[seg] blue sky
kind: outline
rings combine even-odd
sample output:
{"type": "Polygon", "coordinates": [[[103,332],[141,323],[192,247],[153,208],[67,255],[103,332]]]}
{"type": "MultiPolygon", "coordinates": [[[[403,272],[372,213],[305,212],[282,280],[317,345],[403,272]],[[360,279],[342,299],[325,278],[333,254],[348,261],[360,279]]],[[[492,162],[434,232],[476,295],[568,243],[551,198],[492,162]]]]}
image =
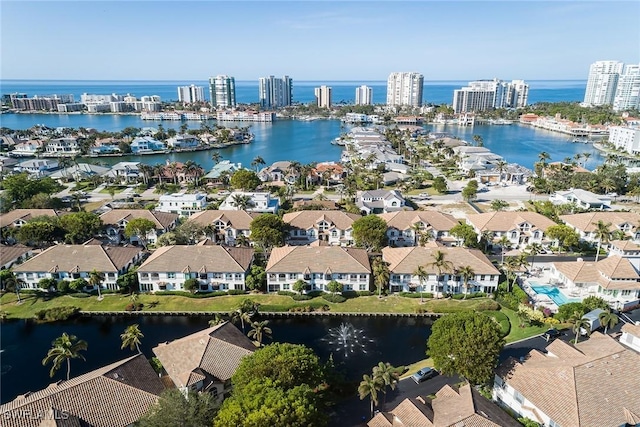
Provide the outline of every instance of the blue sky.
{"type": "Polygon", "coordinates": [[[2,51],[1,78],[6,79],[96,79],[203,80],[215,74],[229,74],[240,80],[254,80],[263,75],[288,75],[297,80],[385,80],[392,71],[419,71],[428,80],[466,80],[496,77],[506,79],[586,79],[589,64],[597,60],[612,59],[640,63],[640,2],[586,1],[497,1],[493,2],[377,1],[265,1],[259,2],[179,1],[45,1],[41,2],[0,0],[1,47],[2,51]]]}

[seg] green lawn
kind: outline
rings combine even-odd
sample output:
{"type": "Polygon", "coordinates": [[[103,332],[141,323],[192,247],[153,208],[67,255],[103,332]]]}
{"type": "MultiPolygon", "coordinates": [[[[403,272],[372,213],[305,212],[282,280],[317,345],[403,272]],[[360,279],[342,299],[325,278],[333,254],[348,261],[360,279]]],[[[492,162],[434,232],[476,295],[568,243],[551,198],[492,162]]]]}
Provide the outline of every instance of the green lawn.
{"type": "MultiPolygon", "coordinates": [[[[433,367],[433,361],[431,358],[427,358],[425,359],[424,359],[407,366],[405,367],[408,369],[405,373],[401,375],[401,379],[409,377],[415,373],[420,369],[426,367],[433,367]]],[[[426,350],[426,342],[425,344],[425,352],[426,350]]]]}
{"type": "Polygon", "coordinates": [[[110,194],[109,190],[112,188],[114,189],[114,194],[116,194],[120,193],[129,187],[105,187],[99,191],[99,193],[106,194],[110,194]]]}
{"type": "Polygon", "coordinates": [[[511,324],[510,332],[505,338],[506,342],[508,343],[516,341],[540,334],[544,333],[549,327],[548,325],[538,326],[532,326],[520,327],[520,321],[515,311],[512,310],[505,307],[502,307],[500,311],[507,315],[511,324]]]}

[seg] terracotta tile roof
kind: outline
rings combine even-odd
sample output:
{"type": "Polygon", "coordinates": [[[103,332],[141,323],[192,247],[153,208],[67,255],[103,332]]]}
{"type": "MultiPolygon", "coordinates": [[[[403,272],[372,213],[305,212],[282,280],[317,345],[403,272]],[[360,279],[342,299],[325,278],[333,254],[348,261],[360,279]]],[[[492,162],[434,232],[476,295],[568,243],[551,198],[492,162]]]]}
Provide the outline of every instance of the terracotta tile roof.
{"type": "Polygon", "coordinates": [[[575,283],[597,283],[605,289],[613,290],[617,289],[619,290],[640,289],[640,277],[628,259],[618,255],[614,255],[597,262],[581,261],[557,262],[553,264],[556,270],[575,283]]]}
{"type": "Polygon", "coordinates": [[[609,336],[594,332],[589,339],[578,343],[575,348],[560,340],[554,341],[547,349],[549,354],[525,359],[522,363],[512,359],[500,366],[498,373],[501,377],[541,411],[562,426],[593,427],[625,425],[625,409],[636,414],[640,413],[640,394],[637,389],[640,379],[640,355],[630,350],[626,349],[609,336]]]}
{"type": "Polygon", "coordinates": [[[0,406],[0,415],[3,421],[2,425],[8,427],[12,426],[39,427],[50,425],[110,427],[127,426],[136,422],[157,400],[158,396],[164,389],[158,376],[143,355],[137,355],[66,381],[55,383],[44,389],[25,396],[20,396],[12,401],[0,406]],[[18,416],[26,413],[55,414],[69,416],[62,424],[49,424],[40,417],[18,416]],[[14,413],[14,417],[4,415],[14,413]]]}
{"type": "Polygon", "coordinates": [[[14,272],[55,272],[60,271],[69,272],[73,271],[88,272],[95,269],[101,272],[118,272],[134,260],[142,250],[137,247],[119,247],[92,245],[57,245],[51,247],[34,257],[15,267],[14,272]]]}
{"type": "Polygon", "coordinates": [[[100,215],[100,217],[104,225],[118,225],[122,220],[129,221],[136,218],[144,218],[154,222],[157,230],[166,230],[176,223],[179,216],[178,214],[168,213],[155,211],[151,211],[144,209],[115,209],[100,215]]]}
{"type": "Polygon", "coordinates": [[[433,259],[433,255],[438,251],[444,252],[446,260],[452,262],[454,270],[466,266],[471,266],[476,274],[483,274],[496,275],[501,274],[481,251],[474,249],[469,249],[458,247],[415,247],[397,248],[385,247],[382,251],[384,260],[390,263],[389,268],[392,273],[401,274],[412,274],[419,266],[423,266],[429,274],[437,274],[437,269],[429,265],[433,259]]]}
{"type": "Polygon", "coordinates": [[[158,248],[137,270],[141,272],[197,272],[203,269],[210,272],[236,272],[241,273],[247,271],[253,258],[254,250],[250,248],[233,248],[214,245],[175,245],[158,248]]]}
{"type": "Polygon", "coordinates": [[[306,230],[312,228],[322,221],[324,221],[334,226],[340,230],[345,230],[350,229],[354,221],[362,217],[360,215],[334,210],[304,210],[285,214],[284,213],[283,220],[284,222],[289,224],[293,227],[306,230]]]}
{"type": "Polygon", "coordinates": [[[260,215],[259,213],[251,213],[240,210],[237,211],[233,210],[204,210],[206,211],[199,212],[189,217],[188,221],[204,226],[211,225],[220,220],[232,228],[238,230],[250,230],[250,225],[254,218],[260,215]]]}
{"type": "Polygon", "coordinates": [[[392,227],[401,230],[405,230],[410,229],[413,224],[420,223],[425,224],[425,228],[432,228],[438,231],[448,231],[453,227],[459,224],[459,221],[450,215],[436,211],[400,211],[396,212],[380,214],[378,216],[382,218],[387,223],[388,227],[392,227]]]}
{"type": "Polygon", "coordinates": [[[626,323],[622,326],[621,331],[622,331],[640,338],[640,324],[636,324],[626,323]]]}
{"type": "Polygon", "coordinates": [[[482,231],[493,231],[506,232],[518,228],[519,224],[525,223],[529,223],[535,228],[540,229],[544,232],[549,227],[557,224],[541,214],[534,212],[529,212],[511,211],[509,212],[492,212],[477,214],[471,214],[467,216],[468,220],[477,228],[482,231]]]}
{"type": "Polygon", "coordinates": [[[630,240],[614,240],[609,242],[609,245],[616,248],[617,249],[623,251],[640,251],[640,245],[630,240]]]}
{"type": "Polygon", "coordinates": [[[285,246],[278,248],[274,248],[271,253],[266,269],[267,272],[301,272],[307,269],[311,272],[319,272],[323,273],[329,268],[335,273],[341,272],[350,273],[371,273],[371,268],[367,253],[364,249],[329,246],[285,246]]]}
{"type": "Polygon", "coordinates": [[[243,357],[252,353],[257,347],[239,330],[232,323],[227,322],[167,343],[163,343],[152,349],[177,387],[185,387],[203,379],[218,382],[225,382],[231,378],[243,357]]]}
{"type": "Polygon", "coordinates": [[[634,227],[636,227],[640,221],[640,215],[633,212],[590,212],[571,215],[561,215],[560,219],[569,225],[583,232],[593,232],[596,228],[595,224],[600,220],[606,223],[611,223],[610,231],[612,232],[618,229],[619,226],[623,224],[629,224],[634,227]]]}
{"type": "Polygon", "coordinates": [[[32,251],[33,249],[29,247],[21,245],[14,245],[10,246],[4,245],[0,245],[0,266],[4,265],[32,251]]]}
{"type": "Polygon", "coordinates": [[[57,217],[62,215],[53,209],[15,209],[4,214],[0,216],[0,227],[5,227],[10,225],[14,223],[15,221],[20,219],[26,222],[27,221],[33,218],[41,216],[50,216],[57,217]]]}

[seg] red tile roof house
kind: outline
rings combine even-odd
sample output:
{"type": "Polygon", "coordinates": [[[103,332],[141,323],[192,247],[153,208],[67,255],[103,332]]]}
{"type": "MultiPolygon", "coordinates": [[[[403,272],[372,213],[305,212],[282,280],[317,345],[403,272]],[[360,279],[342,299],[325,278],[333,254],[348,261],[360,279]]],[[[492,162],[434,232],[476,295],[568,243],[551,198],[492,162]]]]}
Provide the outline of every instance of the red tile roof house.
{"type": "Polygon", "coordinates": [[[50,247],[34,257],[17,266],[13,270],[17,277],[25,282],[25,287],[35,289],[39,287],[39,281],[44,278],[72,281],[81,278],[88,280],[90,274],[94,269],[102,274],[105,278],[100,287],[115,290],[119,289],[116,281],[119,276],[125,273],[140,260],[143,254],[142,250],[137,247],[113,247],[88,244],[86,245],[58,245],[50,247]]]}
{"type": "Polygon", "coordinates": [[[143,355],[136,355],[68,380],[54,383],[42,390],[20,396],[13,400],[0,406],[0,418],[2,427],[53,427],[57,426],[72,427],[88,426],[93,427],[124,427],[133,425],[158,399],[164,388],[158,376],[143,355]]]}
{"type": "Polygon", "coordinates": [[[589,338],[573,346],[557,339],[547,346],[547,354],[534,349],[521,361],[510,358],[498,368],[493,389],[493,399],[502,405],[510,408],[521,416],[534,420],[544,426],[577,427],[594,427],[636,425],[640,422],[640,354],[624,347],[608,335],[595,332],[589,338]]]}
{"type": "Polygon", "coordinates": [[[176,340],[160,344],[152,350],[177,388],[184,392],[188,390],[204,392],[209,392],[221,402],[231,389],[231,379],[243,357],[251,354],[257,347],[237,328],[230,322],[226,322],[176,340]]]}

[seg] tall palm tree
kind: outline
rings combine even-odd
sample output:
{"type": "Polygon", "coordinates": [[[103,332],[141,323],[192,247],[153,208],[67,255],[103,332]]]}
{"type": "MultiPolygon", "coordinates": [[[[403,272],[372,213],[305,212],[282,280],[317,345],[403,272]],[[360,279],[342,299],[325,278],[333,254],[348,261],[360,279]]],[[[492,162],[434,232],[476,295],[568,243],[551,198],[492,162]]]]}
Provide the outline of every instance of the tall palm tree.
{"type": "Polygon", "coordinates": [[[244,334],[245,328],[245,323],[251,323],[251,315],[247,312],[246,312],[241,309],[237,309],[229,314],[229,317],[232,323],[237,323],[238,321],[241,323],[241,327],[244,334]]]}
{"type": "Polygon", "coordinates": [[[3,289],[10,292],[15,291],[17,298],[17,305],[22,303],[20,295],[20,288],[26,283],[21,279],[17,278],[12,271],[8,276],[4,278],[1,284],[3,289]]]}
{"type": "Polygon", "coordinates": [[[89,274],[89,284],[97,288],[98,292],[98,300],[102,300],[102,296],[100,291],[102,283],[105,279],[104,275],[100,272],[99,272],[95,269],[93,269],[89,274]]]}
{"type": "Polygon", "coordinates": [[[443,272],[450,272],[453,267],[453,262],[446,260],[446,253],[438,250],[432,254],[432,262],[428,265],[437,269],[438,272],[438,276],[437,280],[438,284],[438,288],[436,291],[436,299],[438,296],[442,280],[443,278],[443,272]]]}
{"type": "Polygon", "coordinates": [[[582,157],[584,160],[583,166],[586,167],[587,164],[590,157],[591,157],[591,153],[587,152],[583,153],[582,152],[582,157]]]}
{"type": "Polygon", "coordinates": [[[531,264],[532,270],[534,266],[535,256],[541,253],[542,251],[542,245],[538,243],[531,243],[528,248],[528,252],[531,257],[532,257],[531,264]]]}
{"type": "Polygon", "coordinates": [[[383,409],[386,402],[386,387],[389,386],[394,391],[399,380],[400,374],[405,367],[399,367],[397,368],[388,363],[379,362],[373,369],[373,378],[382,384],[382,390],[384,394],[384,398],[383,409]]]}
{"type": "Polygon", "coordinates": [[[505,249],[509,248],[511,244],[511,243],[506,234],[503,234],[499,240],[498,243],[501,247],[501,264],[504,264],[504,259],[505,249]]]}
{"type": "Polygon", "coordinates": [[[364,400],[368,395],[370,397],[371,405],[371,416],[373,419],[374,410],[374,406],[378,406],[378,393],[382,388],[382,384],[379,379],[373,377],[365,374],[363,378],[358,387],[358,391],[360,400],[364,400]]]}
{"type": "Polygon", "coordinates": [[[52,366],[50,370],[50,376],[52,378],[66,360],[67,366],[67,372],[66,379],[69,380],[70,376],[70,360],[76,358],[87,360],[80,353],[80,351],[85,351],[88,345],[86,341],[80,340],[74,335],[68,335],[66,332],[52,342],[52,346],[49,350],[46,357],[42,361],[43,366],[52,363],[52,366]]]}
{"type": "Polygon", "coordinates": [[[608,244],[610,237],[610,227],[613,225],[610,223],[605,223],[601,219],[594,224],[596,228],[594,231],[594,238],[598,239],[597,252],[595,262],[597,262],[599,258],[600,249],[603,242],[608,244]]]}
{"type": "Polygon", "coordinates": [[[496,169],[499,173],[500,174],[499,181],[502,182],[503,180],[503,173],[506,169],[508,165],[507,161],[501,160],[496,163],[496,169]]]}
{"type": "Polygon", "coordinates": [[[575,344],[578,344],[581,329],[584,329],[586,331],[586,335],[589,336],[591,332],[591,325],[588,319],[583,317],[583,315],[579,312],[575,312],[568,321],[573,324],[573,331],[575,334],[575,344]]]}
{"type": "Polygon", "coordinates": [[[418,279],[420,283],[420,291],[421,303],[423,303],[424,280],[425,281],[427,281],[429,275],[425,268],[422,266],[418,266],[414,272],[413,271],[413,275],[417,276],[418,279]]]}
{"type": "Polygon", "coordinates": [[[613,327],[619,323],[619,319],[617,315],[613,313],[609,310],[607,310],[601,313],[600,312],[599,318],[600,322],[605,328],[604,333],[606,334],[608,330],[608,328],[613,327]]]}
{"type": "Polygon", "coordinates": [[[269,321],[265,320],[260,322],[256,321],[252,322],[251,325],[252,329],[247,334],[249,338],[254,338],[258,345],[258,347],[262,346],[262,341],[264,336],[271,338],[272,332],[271,328],[268,327],[269,321]]]}
{"type": "Polygon", "coordinates": [[[251,204],[251,197],[247,195],[238,193],[233,195],[231,199],[230,204],[235,207],[239,210],[246,210],[251,204]]]}
{"type": "Polygon", "coordinates": [[[125,329],[124,333],[120,335],[122,342],[121,349],[128,347],[132,350],[135,348],[140,355],[141,352],[139,346],[141,343],[141,338],[144,338],[144,336],[140,330],[138,324],[134,324],[129,326],[125,329]]]}
{"type": "Polygon", "coordinates": [[[467,299],[466,298],[468,291],[469,285],[468,287],[469,280],[470,280],[475,277],[475,272],[471,266],[467,265],[468,266],[464,266],[457,270],[457,272],[463,280],[464,295],[463,299],[467,299]]]}
{"type": "Polygon", "coordinates": [[[544,152],[539,153],[538,157],[539,161],[541,164],[543,169],[545,168],[547,163],[546,162],[551,159],[551,157],[549,153],[542,151],[544,152]]]}
{"type": "Polygon", "coordinates": [[[379,298],[381,298],[381,292],[384,286],[388,285],[390,278],[389,263],[386,262],[379,257],[376,257],[373,262],[372,270],[374,281],[375,286],[378,288],[379,298]]]}
{"type": "Polygon", "coordinates": [[[178,170],[179,168],[176,162],[171,162],[167,167],[171,173],[173,180],[174,185],[177,185],[178,179],[178,170]]]}
{"type": "Polygon", "coordinates": [[[208,323],[210,327],[216,326],[222,324],[226,322],[225,318],[219,314],[215,314],[214,318],[209,321],[208,323]]]}
{"type": "Polygon", "coordinates": [[[213,160],[214,164],[214,165],[218,163],[222,160],[222,157],[220,153],[216,151],[212,154],[211,159],[213,160]]]}
{"type": "Polygon", "coordinates": [[[258,171],[258,167],[267,164],[261,156],[256,156],[251,163],[251,166],[256,168],[256,174],[258,171]]]}

